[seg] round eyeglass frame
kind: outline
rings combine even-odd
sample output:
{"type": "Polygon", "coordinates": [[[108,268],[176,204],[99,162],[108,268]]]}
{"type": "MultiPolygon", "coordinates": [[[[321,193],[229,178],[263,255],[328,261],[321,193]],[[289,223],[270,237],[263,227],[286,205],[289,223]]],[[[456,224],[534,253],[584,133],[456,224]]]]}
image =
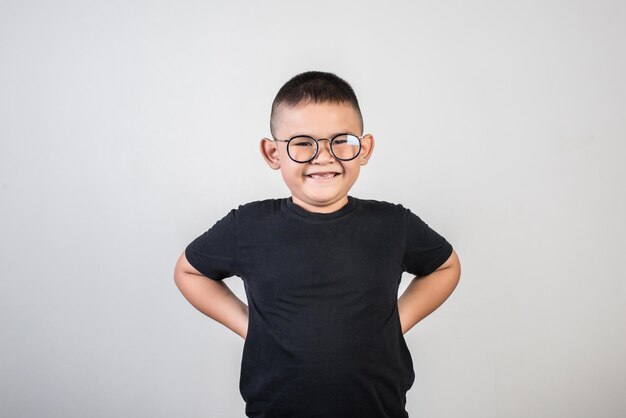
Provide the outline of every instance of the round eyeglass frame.
{"type": "Polygon", "coordinates": [[[323,138],[317,139],[311,136],[307,135],[297,135],[289,139],[285,140],[281,140],[273,138],[273,141],[283,142],[288,143],[286,147],[288,155],[294,162],[299,163],[307,163],[311,161],[316,158],[319,152],[319,141],[325,140],[329,140],[329,149],[333,157],[341,161],[350,161],[356,158],[360,154],[362,146],[361,145],[361,141],[367,134],[362,136],[358,136],[354,134],[348,132],[344,132],[336,135],[331,139],[327,138],[323,138]],[[294,139],[303,137],[310,138],[315,142],[316,146],[315,152],[311,158],[305,161],[299,161],[294,159],[291,155],[289,151],[289,143],[294,139]],[[337,138],[343,135],[349,135],[353,136],[357,138],[359,143],[359,148],[356,154],[352,158],[346,159],[340,158],[335,155],[332,149],[333,141],[337,138]]]}

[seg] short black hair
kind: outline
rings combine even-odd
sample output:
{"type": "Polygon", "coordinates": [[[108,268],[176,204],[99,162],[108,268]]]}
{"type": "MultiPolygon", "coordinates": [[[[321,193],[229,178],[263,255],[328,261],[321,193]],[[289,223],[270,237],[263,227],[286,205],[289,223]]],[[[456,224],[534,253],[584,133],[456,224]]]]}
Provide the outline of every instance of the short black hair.
{"type": "Polygon", "coordinates": [[[356,94],[350,84],[333,73],[318,71],[308,71],[296,75],[284,84],[278,92],[272,104],[270,119],[270,131],[273,137],[275,137],[275,125],[274,118],[279,105],[286,105],[292,107],[302,102],[324,103],[325,102],[350,104],[357,113],[360,121],[361,136],[363,129],[363,120],[356,94]]]}

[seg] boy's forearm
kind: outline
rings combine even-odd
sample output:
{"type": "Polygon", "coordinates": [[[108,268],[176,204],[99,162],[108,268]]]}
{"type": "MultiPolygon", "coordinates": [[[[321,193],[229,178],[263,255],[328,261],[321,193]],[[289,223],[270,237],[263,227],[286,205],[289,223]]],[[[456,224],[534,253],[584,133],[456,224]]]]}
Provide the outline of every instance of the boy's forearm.
{"type": "Polygon", "coordinates": [[[398,307],[402,330],[403,335],[407,332],[416,324],[435,310],[448,298],[455,288],[458,283],[460,276],[460,268],[457,263],[451,266],[434,272],[427,276],[419,277],[414,278],[407,288],[398,300],[398,307]]]}
{"type": "Polygon", "coordinates": [[[177,271],[175,274],[175,283],[185,298],[199,311],[225,326],[245,339],[247,335],[248,321],[248,306],[235,295],[223,281],[216,281],[201,275],[177,271]]]}

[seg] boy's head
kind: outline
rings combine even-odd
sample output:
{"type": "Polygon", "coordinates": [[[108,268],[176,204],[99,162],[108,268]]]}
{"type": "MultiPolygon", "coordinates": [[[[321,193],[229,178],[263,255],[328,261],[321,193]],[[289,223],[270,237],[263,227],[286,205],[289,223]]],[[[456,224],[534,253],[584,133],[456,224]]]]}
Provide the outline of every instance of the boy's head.
{"type": "Polygon", "coordinates": [[[270,132],[273,138],[278,138],[276,132],[277,119],[280,117],[280,111],[286,107],[291,107],[305,102],[346,104],[352,107],[355,111],[358,117],[360,125],[359,132],[353,132],[361,136],[363,129],[363,121],[358,101],[354,91],[350,85],[344,80],[332,73],[316,71],[308,71],[295,76],[285,83],[278,92],[272,104],[270,119],[270,132]]]}
{"type": "Polygon", "coordinates": [[[292,195],[293,202],[309,211],[325,213],[336,211],[347,203],[348,192],[358,177],[361,166],[367,164],[374,147],[374,137],[370,134],[363,135],[363,122],[357,98],[351,86],[344,80],[331,73],[315,71],[310,71],[294,76],[280,89],[272,105],[270,128],[273,139],[262,138],[260,144],[261,154],[272,169],[280,169],[282,176],[292,195]],[[333,173],[333,178],[313,178],[312,173],[333,173]],[[320,140],[317,147],[315,139],[320,140]]]}

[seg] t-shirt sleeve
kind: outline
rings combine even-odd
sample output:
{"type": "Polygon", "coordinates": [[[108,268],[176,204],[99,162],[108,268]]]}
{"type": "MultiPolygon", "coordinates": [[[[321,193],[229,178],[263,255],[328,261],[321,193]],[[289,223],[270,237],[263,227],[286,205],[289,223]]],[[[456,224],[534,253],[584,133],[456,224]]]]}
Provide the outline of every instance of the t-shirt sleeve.
{"type": "Polygon", "coordinates": [[[404,254],[402,264],[402,270],[417,276],[425,276],[433,272],[443,264],[449,257],[452,253],[453,247],[448,241],[425,223],[421,218],[406,208],[404,208],[404,216],[406,228],[406,241],[404,254]]]}
{"type": "Polygon", "coordinates": [[[211,279],[216,280],[222,280],[237,274],[236,239],[236,210],[232,209],[228,214],[218,221],[209,229],[201,235],[194,239],[185,249],[185,255],[190,264],[201,273],[211,279]]]}

